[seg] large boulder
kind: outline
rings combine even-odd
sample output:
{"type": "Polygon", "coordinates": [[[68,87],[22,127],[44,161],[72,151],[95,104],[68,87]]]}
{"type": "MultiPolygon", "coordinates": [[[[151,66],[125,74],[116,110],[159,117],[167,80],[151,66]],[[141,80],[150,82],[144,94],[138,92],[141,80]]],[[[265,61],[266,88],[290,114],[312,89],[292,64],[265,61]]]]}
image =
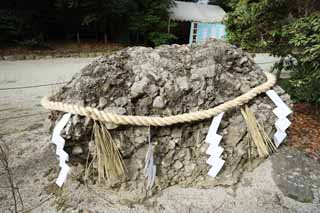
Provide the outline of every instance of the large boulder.
{"type": "MultiPolygon", "coordinates": [[[[61,88],[59,92],[51,97],[52,100],[93,107],[110,112],[126,115],[167,116],[212,108],[226,101],[231,100],[267,80],[262,71],[245,52],[224,42],[212,41],[193,45],[166,45],[155,48],[139,47],[126,48],[106,57],[99,57],[75,75],[71,81],[61,88]]],[[[226,162],[218,177],[214,178],[208,176],[209,165],[205,162],[208,158],[206,151],[208,144],[204,141],[212,119],[164,127],[151,127],[151,138],[157,170],[156,181],[152,191],[157,191],[172,185],[178,184],[188,187],[211,187],[217,185],[232,185],[236,183],[245,169],[254,167],[261,159],[248,159],[248,146],[249,136],[245,122],[240,112],[240,108],[236,108],[225,113],[219,131],[224,136],[221,145],[224,149],[222,157],[226,162]]],[[[145,191],[145,178],[143,174],[144,163],[148,145],[148,127],[122,126],[107,124],[112,136],[124,159],[125,164],[128,170],[127,178],[113,185],[114,188],[132,193],[137,195],[145,191]]],[[[71,163],[85,163],[88,155],[94,146],[92,139],[92,130],[93,122],[89,118],[73,115],[63,135],[67,140],[65,150],[71,155],[71,163]]],[[[274,132],[274,123],[275,117],[271,109],[275,107],[266,95],[262,94],[249,102],[249,107],[263,125],[270,138],[274,132]]],[[[62,116],[63,112],[54,112],[51,117],[53,125],[62,116]]],[[[273,88],[288,102],[290,98],[280,87],[273,88]]],[[[96,180],[94,174],[91,179],[96,180]]]]}

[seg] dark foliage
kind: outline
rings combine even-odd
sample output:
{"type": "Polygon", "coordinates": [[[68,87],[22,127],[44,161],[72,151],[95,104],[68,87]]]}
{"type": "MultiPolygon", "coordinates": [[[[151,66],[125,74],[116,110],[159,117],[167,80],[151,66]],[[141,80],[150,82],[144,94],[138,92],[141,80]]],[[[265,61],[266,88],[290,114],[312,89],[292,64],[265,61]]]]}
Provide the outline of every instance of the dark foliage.
{"type": "Polygon", "coordinates": [[[320,106],[320,100],[319,84],[320,80],[320,18],[320,0],[238,0],[231,4],[232,10],[229,14],[226,22],[228,33],[228,38],[230,42],[250,51],[256,52],[265,51],[282,58],[275,68],[278,69],[278,77],[280,73],[279,70],[288,69],[294,71],[291,79],[283,85],[286,86],[293,99],[300,102],[307,102],[320,106]],[[284,59],[289,56],[294,59],[295,63],[289,63],[284,59]]]}
{"type": "Polygon", "coordinates": [[[168,9],[173,4],[173,0],[48,0],[44,1],[40,0],[12,0],[4,3],[0,9],[0,45],[22,44],[33,47],[38,45],[43,46],[44,42],[48,40],[57,39],[79,40],[89,38],[99,40],[130,43],[146,43],[152,45],[156,45],[164,43],[174,39],[173,35],[167,33],[168,9]]]}

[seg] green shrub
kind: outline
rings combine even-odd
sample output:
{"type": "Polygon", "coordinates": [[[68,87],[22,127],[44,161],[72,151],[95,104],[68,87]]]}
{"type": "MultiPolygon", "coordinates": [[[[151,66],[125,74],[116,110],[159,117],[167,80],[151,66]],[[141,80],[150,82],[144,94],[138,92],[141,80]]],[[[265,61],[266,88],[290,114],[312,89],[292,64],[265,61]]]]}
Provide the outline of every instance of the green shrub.
{"type": "Polygon", "coordinates": [[[280,62],[273,68],[278,69],[278,76],[280,76],[280,70],[287,69],[293,71],[291,79],[283,84],[294,100],[301,102],[308,102],[315,105],[320,106],[320,9],[320,2],[316,0],[239,0],[233,6],[233,10],[229,13],[226,21],[228,40],[232,43],[252,52],[264,51],[280,57],[280,62]],[[287,64],[285,59],[289,56],[295,59],[295,63],[287,64]]]}
{"type": "Polygon", "coordinates": [[[148,37],[153,44],[154,46],[158,46],[163,44],[167,44],[172,42],[178,38],[172,34],[165,33],[161,32],[151,32],[148,37]]]}
{"type": "Polygon", "coordinates": [[[289,44],[292,45],[294,57],[298,60],[296,65],[292,66],[293,73],[292,77],[290,81],[291,89],[292,96],[296,98],[297,100],[305,102],[309,102],[318,106],[320,106],[320,12],[317,12],[307,17],[302,18],[291,24],[287,28],[287,32],[289,40],[289,44]]]}

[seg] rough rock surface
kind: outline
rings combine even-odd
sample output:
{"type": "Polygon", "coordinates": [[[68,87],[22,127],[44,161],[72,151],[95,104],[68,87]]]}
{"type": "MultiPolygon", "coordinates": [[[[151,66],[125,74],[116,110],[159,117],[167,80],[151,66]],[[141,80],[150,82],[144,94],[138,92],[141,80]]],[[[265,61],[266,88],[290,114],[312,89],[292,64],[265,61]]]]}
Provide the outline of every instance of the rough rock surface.
{"type": "Polygon", "coordinates": [[[275,163],[273,165],[273,177],[276,183],[283,194],[298,201],[303,202],[311,202],[316,199],[319,200],[320,191],[316,187],[320,185],[320,165],[318,162],[306,157],[303,153],[292,149],[287,148],[283,148],[282,153],[278,153],[274,155],[272,159],[275,163]]]}
{"type": "MultiPolygon", "coordinates": [[[[51,99],[53,100],[93,107],[111,112],[127,115],[153,115],[164,116],[173,115],[210,108],[236,97],[267,80],[261,70],[243,51],[223,42],[211,41],[190,46],[184,45],[161,46],[154,49],[143,47],[126,48],[106,57],[100,57],[82,70],[51,99]]],[[[224,135],[221,146],[225,149],[221,157],[227,161],[216,179],[207,176],[209,167],[206,163],[208,157],[205,153],[208,145],[204,142],[211,120],[156,128],[151,128],[151,138],[154,149],[154,154],[157,171],[156,183],[152,191],[157,191],[176,184],[185,186],[208,187],[218,185],[232,185],[238,182],[240,176],[248,166],[252,167],[262,160],[257,159],[249,163],[247,151],[249,138],[245,123],[238,108],[227,112],[224,116],[219,132],[224,135]]],[[[133,194],[137,196],[145,194],[145,179],[143,175],[144,162],[147,149],[148,127],[120,126],[108,124],[111,133],[125,161],[128,172],[126,180],[120,180],[113,188],[133,194]]],[[[93,123],[90,119],[74,115],[65,130],[64,136],[67,140],[65,149],[71,156],[71,162],[85,162],[88,154],[89,146],[95,146],[91,140],[93,123]]],[[[250,109],[255,112],[257,118],[264,126],[267,133],[271,136],[274,131],[273,125],[275,117],[272,112],[274,105],[264,94],[249,102],[250,109]]],[[[288,103],[290,98],[279,86],[274,88],[288,103]]],[[[64,113],[54,113],[52,117],[53,124],[64,113]]]]}

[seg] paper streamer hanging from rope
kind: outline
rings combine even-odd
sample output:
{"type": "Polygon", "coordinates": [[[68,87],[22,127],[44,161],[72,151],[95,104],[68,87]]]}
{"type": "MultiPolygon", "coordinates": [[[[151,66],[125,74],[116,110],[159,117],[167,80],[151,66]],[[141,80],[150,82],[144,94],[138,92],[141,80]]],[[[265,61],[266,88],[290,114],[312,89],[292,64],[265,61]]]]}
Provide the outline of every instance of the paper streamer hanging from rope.
{"type": "Polygon", "coordinates": [[[266,93],[269,97],[274,103],[277,107],[273,110],[274,114],[276,115],[278,119],[275,123],[275,126],[277,130],[275,134],[274,135],[274,142],[277,147],[281,144],[286,137],[287,135],[285,131],[291,124],[287,117],[289,115],[292,113],[291,109],[286,105],[274,90],[268,90],[266,93]]]}
{"type": "Polygon", "coordinates": [[[146,188],[149,189],[154,185],[156,174],[156,167],[154,163],[154,159],[152,146],[151,141],[151,129],[149,126],[148,144],[148,150],[146,155],[145,162],[144,174],[147,179],[147,184],[146,188]]]}
{"type": "Polygon", "coordinates": [[[212,166],[209,171],[208,174],[210,176],[215,177],[219,172],[223,166],[225,162],[225,161],[220,158],[221,155],[224,149],[223,148],[219,146],[220,140],[221,142],[222,136],[218,134],[217,133],[218,129],[224,113],[221,113],[215,117],[214,118],[209,129],[206,139],[205,138],[206,143],[210,144],[206,152],[210,156],[208,160],[207,161],[208,164],[212,166]]]}
{"type": "Polygon", "coordinates": [[[69,159],[69,155],[63,150],[65,143],[65,142],[64,138],[60,135],[62,130],[70,119],[71,113],[66,113],[68,114],[64,114],[60,121],[58,123],[55,127],[53,131],[52,139],[51,140],[56,146],[56,155],[58,156],[59,160],[59,165],[61,169],[58,177],[56,181],[56,184],[61,188],[66,179],[70,168],[66,163],[69,159]]]}

